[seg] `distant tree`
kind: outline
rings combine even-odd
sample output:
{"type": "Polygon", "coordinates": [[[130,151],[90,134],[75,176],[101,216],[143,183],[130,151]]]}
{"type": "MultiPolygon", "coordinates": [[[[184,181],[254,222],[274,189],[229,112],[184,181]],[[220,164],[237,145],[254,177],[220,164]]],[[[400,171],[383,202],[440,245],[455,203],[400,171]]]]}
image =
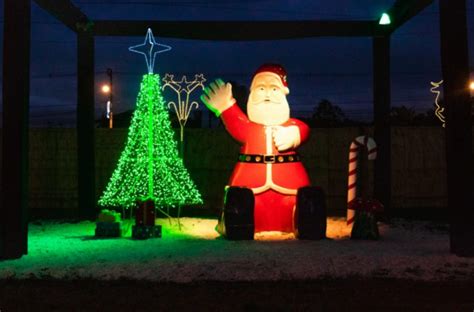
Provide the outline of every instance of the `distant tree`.
{"type": "MultiPolygon", "coordinates": [[[[113,119],[113,128],[129,128],[133,114],[134,110],[128,110],[120,113],[114,114],[113,119]]],[[[191,128],[201,128],[202,111],[198,110],[193,110],[189,117],[186,127],[191,128]]],[[[100,118],[96,120],[96,124],[98,128],[109,128],[109,121],[104,113],[100,118]]],[[[179,123],[176,115],[173,111],[169,111],[169,117],[170,121],[173,128],[179,128],[179,123]]]]}
{"type": "MultiPolygon", "coordinates": [[[[423,113],[417,113],[413,107],[407,108],[409,107],[403,106],[397,106],[392,108],[390,112],[390,120],[393,125],[400,126],[437,126],[443,124],[436,115],[436,107],[431,108],[427,110],[423,113]]],[[[474,125],[474,97],[470,97],[471,109],[471,120],[474,125]]],[[[442,98],[439,102],[439,106],[443,108],[444,107],[444,111],[440,111],[443,116],[446,117],[446,107],[442,98]]]]}
{"type": "MultiPolygon", "coordinates": [[[[123,112],[114,114],[113,117],[113,128],[128,128],[130,125],[130,121],[132,117],[133,113],[133,110],[128,110],[123,112]]],[[[99,128],[108,128],[109,126],[109,119],[107,119],[105,113],[99,118],[101,119],[96,120],[96,123],[99,128]]]]}
{"type": "Polygon", "coordinates": [[[391,120],[392,122],[403,123],[411,123],[415,117],[416,113],[414,109],[410,107],[410,108],[407,107],[403,105],[403,106],[396,107],[392,107],[390,113],[391,120]]]}
{"type": "MultiPolygon", "coordinates": [[[[390,117],[392,125],[401,126],[432,126],[441,125],[441,122],[438,118],[435,113],[435,108],[429,109],[423,113],[417,113],[413,107],[409,108],[405,106],[401,106],[397,107],[392,107],[391,110],[390,117]]],[[[446,114],[444,111],[444,117],[446,114]]]]}
{"type": "Polygon", "coordinates": [[[428,125],[433,126],[441,124],[441,121],[436,117],[434,108],[431,108],[426,111],[424,115],[424,119],[422,122],[423,125],[428,125]]]}
{"type": "Polygon", "coordinates": [[[129,128],[134,111],[135,110],[128,110],[121,113],[114,115],[114,128],[116,124],[118,126],[116,127],[125,128],[129,128]]]}
{"type": "Polygon", "coordinates": [[[402,106],[392,107],[390,113],[390,119],[392,124],[395,125],[405,125],[403,126],[413,125],[415,118],[417,115],[415,109],[412,107],[409,108],[403,105],[402,106]]]}
{"type": "Polygon", "coordinates": [[[313,111],[312,120],[315,126],[319,127],[332,126],[342,125],[346,120],[345,115],[341,108],[336,105],[333,105],[330,101],[326,99],[322,99],[314,109],[313,111]]]}

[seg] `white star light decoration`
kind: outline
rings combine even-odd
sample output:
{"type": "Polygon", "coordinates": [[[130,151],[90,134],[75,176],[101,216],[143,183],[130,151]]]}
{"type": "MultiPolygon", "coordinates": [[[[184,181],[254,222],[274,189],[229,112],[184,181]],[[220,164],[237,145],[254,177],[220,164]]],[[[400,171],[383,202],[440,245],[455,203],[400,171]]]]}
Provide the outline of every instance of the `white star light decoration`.
{"type": "Polygon", "coordinates": [[[171,47],[166,45],[157,43],[150,28],[148,28],[146,36],[143,44],[136,45],[129,47],[129,51],[141,54],[145,57],[146,62],[149,74],[153,74],[154,65],[156,56],[158,53],[162,53],[171,50],[171,47]]]}
{"type": "Polygon", "coordinates": [[[169,110],[174,109],[180,125],[181,130],[180,141],[183,143],[184,127],[189,117],[191,111],[193,107],[198,108],[199,104],[195,101],[190,102],[190,94],[199,87],[204,90],[204,83],[206,80],[203,74],[196,74],[194,80],[190,81],[187,80],[186,76],[183,76],[180,81],[175,81],[173,75],[167,73],[163,79],[164,84],[162,86],[163,91],[167,86],[171,89],[176,93],[177,97],[177,103],[171,100],[168,104],[169,110]]]}

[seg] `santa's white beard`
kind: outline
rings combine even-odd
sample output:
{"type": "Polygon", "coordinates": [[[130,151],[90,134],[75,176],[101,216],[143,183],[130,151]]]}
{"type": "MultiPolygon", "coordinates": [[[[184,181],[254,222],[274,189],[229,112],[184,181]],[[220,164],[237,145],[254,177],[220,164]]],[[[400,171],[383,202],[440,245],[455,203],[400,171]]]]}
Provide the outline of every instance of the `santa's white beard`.
{"type": "Polygon", "coordinates": [[[264,100],[259,102],[254,102],[249,99],[247,106],[247,112],[249,120],[256,123],[268,126],[280,125],[286,122],[290,117],[290,113],[289,104],[284,96],[283,99],[278,103],[273,102],[264,100]]]}

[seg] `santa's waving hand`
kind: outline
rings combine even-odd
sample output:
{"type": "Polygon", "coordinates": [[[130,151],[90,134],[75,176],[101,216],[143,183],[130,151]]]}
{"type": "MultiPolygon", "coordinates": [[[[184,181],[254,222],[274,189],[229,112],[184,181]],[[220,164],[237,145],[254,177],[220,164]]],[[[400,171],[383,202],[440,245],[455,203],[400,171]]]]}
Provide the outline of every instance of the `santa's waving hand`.
{"type": "Polygon", "coordinates": [[[232,85],[229,83],[224,83],[221,79],[217,79],[217,80],[204,89],[204,94],[200,98],[208,108],[210,110],[215,113],[218,118],[221,113],[232,106],[235,101],[232,94],[232,85]]]}

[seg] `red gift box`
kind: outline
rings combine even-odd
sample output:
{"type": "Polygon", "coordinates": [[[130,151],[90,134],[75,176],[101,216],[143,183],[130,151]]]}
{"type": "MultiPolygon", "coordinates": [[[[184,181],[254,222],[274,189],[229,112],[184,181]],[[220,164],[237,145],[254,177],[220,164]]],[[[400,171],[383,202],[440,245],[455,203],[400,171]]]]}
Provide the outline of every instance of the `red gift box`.
{"type": "Polygon", "coordinates": [[[140,201],[137,203],[138,205],[136,212],[136,225],[153,226],[155,225],[155,206],[154,201],[150,200],[146,200],[148,201],[140,201]]]}
{"type": "Polygon", "coordinates": [[[353,200],[349,203],[348,208],[357,211],[362,211],[372,213],[379,213],[383,211],[384,209],[383,205],[376,199],[365,199],[358,197],[353,200]]]}

